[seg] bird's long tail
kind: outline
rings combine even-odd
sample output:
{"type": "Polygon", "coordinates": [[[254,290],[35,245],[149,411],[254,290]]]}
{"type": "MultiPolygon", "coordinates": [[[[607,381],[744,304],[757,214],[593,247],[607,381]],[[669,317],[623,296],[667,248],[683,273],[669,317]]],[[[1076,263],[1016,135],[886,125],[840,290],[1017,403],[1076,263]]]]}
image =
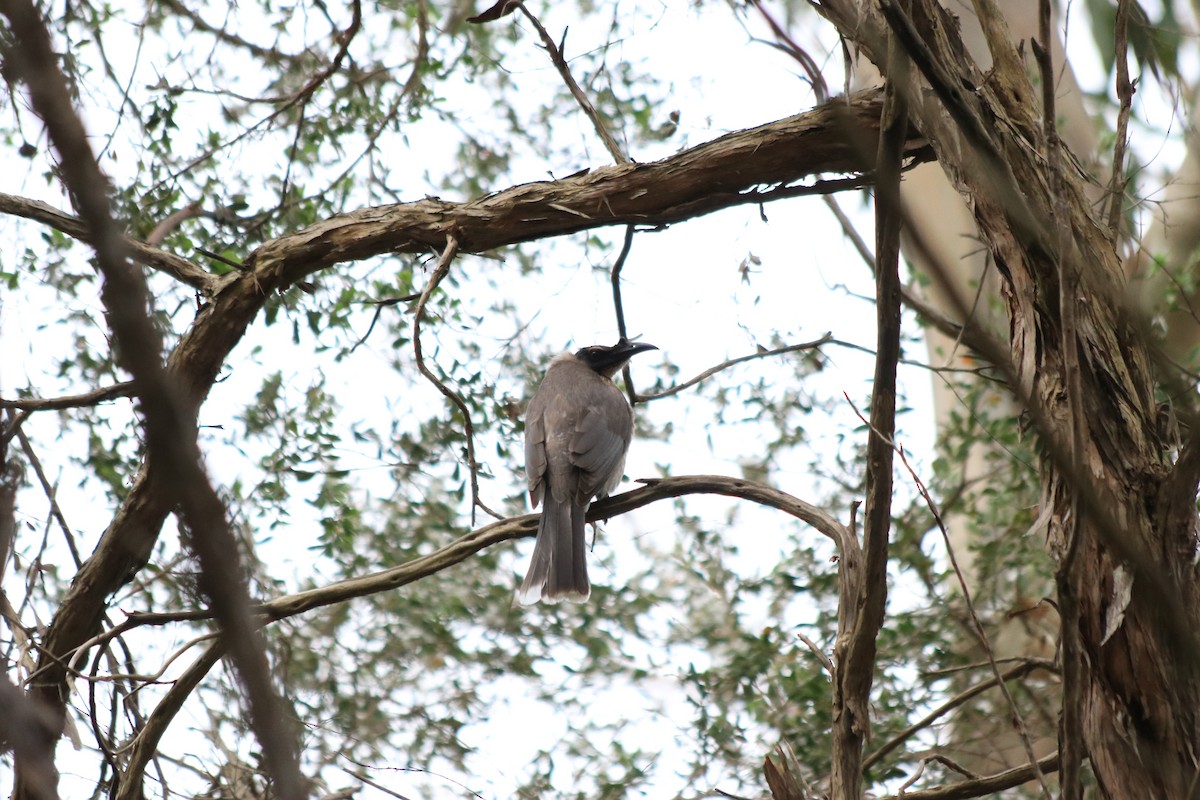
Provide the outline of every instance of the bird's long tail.
{"type": "Polygon", "coordinates": [[[517,594],[517,601],[524,606],[540,601],[549,603],[586,601],[590,593],[586,557],[585,522],[587,507],[558,501],[548,492],[545,498],[532,560],[523,583],[517,594]]]}

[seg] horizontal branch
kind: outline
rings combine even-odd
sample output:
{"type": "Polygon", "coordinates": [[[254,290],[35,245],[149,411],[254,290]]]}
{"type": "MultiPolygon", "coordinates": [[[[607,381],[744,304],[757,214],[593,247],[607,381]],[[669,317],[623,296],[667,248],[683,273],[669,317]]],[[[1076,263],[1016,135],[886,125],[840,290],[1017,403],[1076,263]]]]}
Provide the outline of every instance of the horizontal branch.
{"type": "MultiPolygon", "coordinates": [[[[320,608],[398,588],[448,568],[495,544],[536,534],[539,514],[529,514],[493,522],[459,537],[441,549],[392,568],[267,601],[255,609],[264,623],[280,620],[320,608]]],[[[772,487],[738,478],[713,475],[696,475],[644,480],[646,486],[594,503],[588,511],[588,521],[606,520],[660,500],[692,494],[716,494],[743,499],[779,510],[804,522],[839,544],[849,535],[847,529],[826,511],[772,487]]],[[[145,728],[137,735],[130,760],[130,774],[140,774],[174,715],[211,668],[225,653],[220,641],[212,646],[191,666],[151,714],[145,728]]],[[[207,609],[186,612],[132,613],[118,625],[82,644],[80,650],[91,648],[136,627],[213,618],[207,609]]],[[[135,797],[135,791],[123,789],[117,799],[135,797]]]]}
{"type": "MultiPolygon", "coordinates": [[[[738,205],[756,204],[812,192],[812,187],[793,185],[819,175],[868,173],[873,169],[882,94],[874,89],[834,100],[816,108],[785,119],[729,134],[655,162],[620,164],[587,171],[558,180],[523,184],[462,204],[430,197],[416,202],[361,209],[336,216],[263,245],[248,258],[248,266],[272,265],[290,282],[300,279],[295,271],[310,272],[332,264],[392,253],[439,253],[451,232],[466,252],[481,252],[506,245],[614,225],[666,225],[738,205]]],[[[931,159],[925,139],[914,132],[905,143],[904,156],[914,162],[931,159]]],[[[833,182],[828,191],[845,190],[845,183],[833,182]]]]}
{"type": "MultiPolygon", "coordinates": [[[[130,257],[136,262],[165,273],[183,283],[208,294],[218,286],[219,278],[186,259],[128,236],[124,236],[124,244],[130,257]]],[[[79,241],[91,244],[91,239],[86,224],[78,218],[58,210],[43,202],[8,194],[0,193],[0,214],[9,214],[42,223],[79,241]]]]}
{"type": "Polygon", "coordinates": [[[59,410],[69,408],[92,406],[113,399],[133,396],[136,391],[132,382],[122,382],[81,394],[50,398],[20,398],[12,400],[0,399],[0,410],[9,408],[26,411],[59,410]]]}

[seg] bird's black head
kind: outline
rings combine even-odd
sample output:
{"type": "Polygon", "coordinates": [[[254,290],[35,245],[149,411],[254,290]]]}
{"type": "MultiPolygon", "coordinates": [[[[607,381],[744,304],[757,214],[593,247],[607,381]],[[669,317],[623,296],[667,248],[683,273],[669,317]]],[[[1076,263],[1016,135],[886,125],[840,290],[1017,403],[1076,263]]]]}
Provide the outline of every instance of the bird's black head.
{"type": "Polygon", "coordinates": [[[651,344],[639,342],[633,342],[623,337],[615,345],[609,346],[595,345],[582,348],[575,353],[576,358],[602,376],[610,378],[618,371],[637,353],[659,349],[651,344]]]}

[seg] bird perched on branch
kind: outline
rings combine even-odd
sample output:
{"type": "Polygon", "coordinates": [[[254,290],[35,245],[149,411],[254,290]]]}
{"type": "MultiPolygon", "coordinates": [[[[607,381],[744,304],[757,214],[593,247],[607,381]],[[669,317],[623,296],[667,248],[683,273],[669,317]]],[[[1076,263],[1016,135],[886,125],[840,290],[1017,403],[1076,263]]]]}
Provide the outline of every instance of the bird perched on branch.
{"type": "Polygon", "coordinates": [[[573,353],[564,353],[554,358],[526,410],[525,452],[527,480],[532,506],[543,505],[533,557],[516,599],[522,604],[586,601],[590,591],[586,562],[585,519],[592,500],[604,497],[620,482],[633,429],[632,409],[611,378],[636,354],[657,348],[653,345],[629,341],[623,337],[613,346],[587,346],[573,353]]]}

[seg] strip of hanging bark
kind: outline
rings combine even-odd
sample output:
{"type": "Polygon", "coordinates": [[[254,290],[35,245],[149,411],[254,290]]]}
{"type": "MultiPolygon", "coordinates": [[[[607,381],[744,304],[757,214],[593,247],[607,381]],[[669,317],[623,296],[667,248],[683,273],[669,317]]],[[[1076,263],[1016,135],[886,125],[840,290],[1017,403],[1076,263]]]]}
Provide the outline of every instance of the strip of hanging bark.
{"type": "Polygon", "coordinates": [[[897,365],[900,354],[901,286],[899,275],[901,212],[899,191],[904,143],[907,137],[908,113],[905,92],[906,58],[894,43],[889,51],[894,66],[882,106],[875,198],[877,343],[866,456],[866,495],[863,540],[859,563],[843,554],[839,575],[839,625],[834,662],[831,796],[836,800],[858,800],[862,795],[863,782],[862,769],[863,747],[870,735],[870,693],[875,671],[878,634],[884,620],[887,595],[887,566],[893,480],[893,445],[895,426],[897,365]]]}

